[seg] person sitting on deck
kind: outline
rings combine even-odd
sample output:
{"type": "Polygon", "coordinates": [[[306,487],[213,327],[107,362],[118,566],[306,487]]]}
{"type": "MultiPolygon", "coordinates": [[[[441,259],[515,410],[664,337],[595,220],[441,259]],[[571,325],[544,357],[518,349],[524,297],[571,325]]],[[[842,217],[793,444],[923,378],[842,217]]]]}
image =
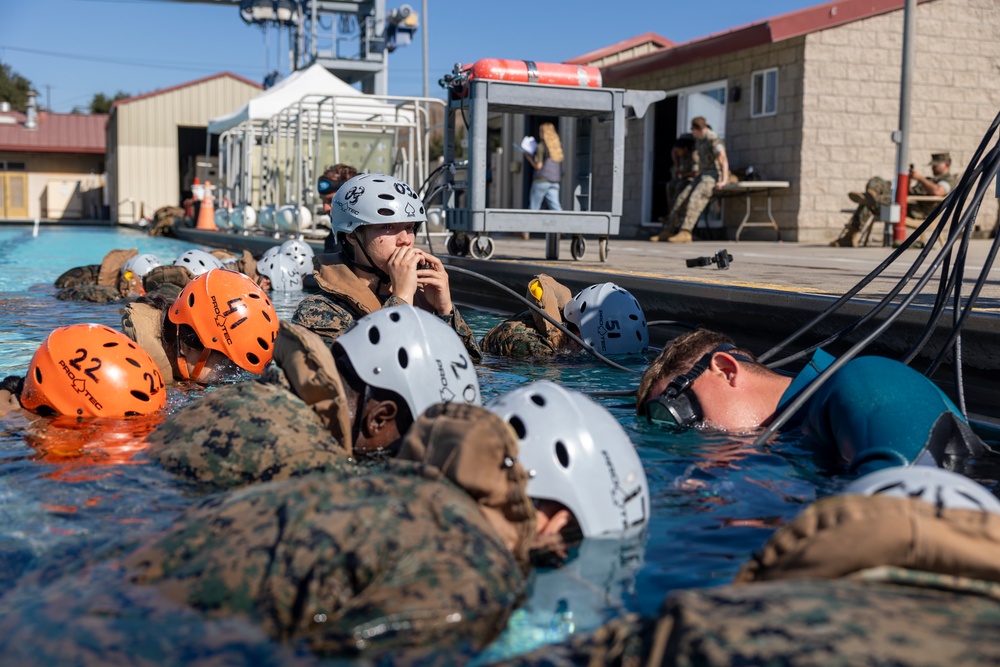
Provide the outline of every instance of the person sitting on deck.
{"type": "MultiPolygon", "coordinates": [[[[529,283],[526,297],[552,318],[565,326],[602,354],[609,355],[642,353],[648,345],[648,332],[645,315],[637,301],[631,294],[613,283],[596,284],[586,288],[573,297],[568,288],[546,274],[538,274],[529,283]]],[[[485,335],[480,345],[485,353],[516,358],[544,358],[560,353],[579,351],[581,347],[559,328],[532,309],[496,325],[485,335]]]]}
{"type": "Polygon", "coordinates": [[[363,174],[351,179],[338,189],[332,204],[331,223],[338,236],[342,252],[317,256],[314,274],[321,293],[308,296],[301,301],[291,320],[317,333],[330,345],[359,318],[386,306],[410,304],[437,315],[454,328],[465,344],[473,361],[478,362],[482,356],[473,333],[452,303],[448,274],[438,258],[414,246],[416,233],[427,218],[423,203],[408,184],[391,176],[379,174],[363,174]]]}
{"type": "MultiPolygon", "coordinates": [[[[784,425],[785,429],[798,428],[819,455],[839,457],[850,473],[863,474],[891,466],[912,464],[926,453],[933,459],[927,462],[952,467],[962,465],[970,454],[989,452],[950,399],[929,379],[898,361],[876,356],[854,358],[829,377],[804,406],[784,425]]],[[[700,423],[725,431],[746,432],[767,424],[835,360],[832,356],[818,349],[806,367],[794,377],[778,373],[757,362],[754,355],[721,333],[702,329],[675,338],[643,374],[637,393],[637,412],[652,422],[684,427],[700,423]]]]}
{"type": "MultiPolygon", "coordinates": [[[[839,237],[829,245],[837,247],[853,247],[857,245],[857,235],[870,220],[879,218],[882,206],[889,206],[891,202],[893,183],[879,177],[873,177],[868,181],[864,192],[850,192],[849,199],[858,205],[851,218],[839,237]]],[[[950,171],[952,160],[949,152],[932,154],[930,164],[933,173],[927,177],[910,166],[909,177],[909,195],[947,196],[958,183],[960,175],[950,171]]],[[[916,201],[907,203],[907,219],[914,222],[908,227],[915,227],[917,221],[924,221],[938,205],[938,201],[916,201]]]]}

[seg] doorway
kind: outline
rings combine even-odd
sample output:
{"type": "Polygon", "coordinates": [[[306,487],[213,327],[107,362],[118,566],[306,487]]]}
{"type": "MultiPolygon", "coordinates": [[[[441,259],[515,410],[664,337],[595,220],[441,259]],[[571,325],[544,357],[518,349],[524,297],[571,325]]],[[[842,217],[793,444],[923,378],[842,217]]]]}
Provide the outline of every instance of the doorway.
{"type": "Polygon", "coordinates": [[[0,217],[8,219],[28,218],[27,174],[24,162],[10,162],[0,161],[0,217]]]}

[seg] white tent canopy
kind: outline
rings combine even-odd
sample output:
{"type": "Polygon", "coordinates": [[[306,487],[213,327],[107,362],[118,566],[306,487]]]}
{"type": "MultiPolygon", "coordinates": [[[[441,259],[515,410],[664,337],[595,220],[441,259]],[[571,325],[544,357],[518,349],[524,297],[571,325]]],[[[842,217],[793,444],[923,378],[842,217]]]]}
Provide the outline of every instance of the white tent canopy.
{"type": "Polygon", "coordinates": [[[362,97],[362,93],[337,77],[317,63],[306,69],[296,71],[272,87],[266,90],[239,109],[229,114],[211,119],[208,124],[208,134],[219,134],[246,121],[256,121],[262,123],[309,95],[328,95],[340,97],[362,97]]]}

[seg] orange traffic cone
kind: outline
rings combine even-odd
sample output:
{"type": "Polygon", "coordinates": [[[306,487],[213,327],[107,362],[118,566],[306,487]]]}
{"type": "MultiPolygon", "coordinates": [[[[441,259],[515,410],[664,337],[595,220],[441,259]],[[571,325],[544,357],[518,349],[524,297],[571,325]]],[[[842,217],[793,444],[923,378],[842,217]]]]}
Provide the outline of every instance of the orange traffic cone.
{"type": "Polygon", "coordinates": [[[210,182],[206,181],[205,186],[205,193],[200,208],[196,225],[196,229],[204,230],[219,231],[214,219],[214,209],[211,191],[211,186],[210,182]]]}

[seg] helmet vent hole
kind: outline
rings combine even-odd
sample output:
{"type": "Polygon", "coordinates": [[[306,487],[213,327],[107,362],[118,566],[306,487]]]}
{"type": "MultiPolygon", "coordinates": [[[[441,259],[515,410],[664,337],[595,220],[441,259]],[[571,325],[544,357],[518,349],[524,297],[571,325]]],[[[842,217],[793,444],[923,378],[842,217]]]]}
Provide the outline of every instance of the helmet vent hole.
{"type": "Polygon", "coordinates": [[[516,416],[510,418],[508,423],[515,432],[518,438],[522,440],[526,437],[526,429],[525,425],[521,419],[516,416]]]}
{"type": "Polygon", "coordinates": [[[641,331],[637,331],[635,332],[637,339],[637,340],[641,341],[642,339],[642,335],[641,331]]]}
{"type": "Polygon", "coordinates": [[[583,302],[580,306],[580,312],[582,313],[586,311],[587,307],[587,302],[583,302]]]}
{"type": "Polygon", "coordinates": [[[42,374],[39,368],[37,366],[34,370],[35,379],[37,383],[42,383],[42,374]]]}
{"type": "Polygon", "coordinates": [[[271,322],[271,318],[269,314],[265,311],[262,312],[264,313],[262,313],[265,319],[269,322],[271,322]]]}
{"type": "Polygon", "coordinates": [[[400,316],[398,312],[394,312],[390,313],[390,318],[393,322],[397,322],[400,320],[400,316]]]}
{"type": "Polygon", "coordinates": [[[258,356],[252,353],[247,352],[246,357],[250,364],[255,366],[259,364],[260,360],[258,356]]]}
{"type": "Polygon", "coordinates": [[[629,319],[636,321],[639,319],[637,315],[633,314],[629,314],[629,319]]]}
{"type": "Polygon", "coordinates": [[[392,217],[397,213],[393,209],[387,208],[379,208],[377,211],[379,215],[387,217],[392,217]]]}
{"type": "Polygon", "coordinates": [[[187,298],[189,308],[194,307],[195,301],[195,296],[192,291],[192,293],[189,293],[188,300],[187,298]]]}
{"type": "Polygon", "coordinates": [[[136,360],[132,358],[128,357],[126,357],[126,361],[133,366],[137,368],[141,368],[141,363],[136,360]]]}
{"type": "MultiPolygon", "coordinates": [[[[250,298],[256,299],[260,299],[262,297],[258,294],[254,293],[251,292],[246,295],[250,298]]],[[[273,263],[271,265],[273,268],[273,263]]]]}
{"type": "Polygon", "coordinates": [[[265,340],[262,338],[258,337],[257,340],[258,345],[264,350],[267,351],[269,348],[269,342],[265,340]]]}
{"type": "Polygon", "coordinates": [[[544,407],[546,403],[545,397],[540,394],[532,394],[530,398],[532,402],[540,407],[544,407]]]}
{"type": "Polygon", "coordinates": [[[150,402],[150,396],[143,392],[136,390],[131,390],[131,395],[138,400],[145,402],[150,402]]]}
{"type": "Polygon", "coordinates": [[[621,338],[621,334],[617,332],[608,332],[606,336],[610,339],[616,339],[621,338]]]}
{"type": "Polygon", "coordinates": [[[408,355],[405,348],[400,347],[398,353],[398,361],[401,368],[406,369],[408,366],[408,355]]]}
{"type": "Polygon", "coordinates": [[[378,198],[385,200],[391,201],[395,201],[395,197],[389,194],[383,193],[378,195],[378,198]]]}
{"type": "Polygon", "coordinates": [[[369,330],[368,337],[370,342],[374,345],[378,344],[380,340],[380,333],[377,327],[373,327],[369,330]]]}
{"type": "Polygon", "coordinates": [[[556,456],[559,463],[563,468],[569,468],[569,453],[565,444],[561,441],[557,441],[555,445],[556,456]]]}

